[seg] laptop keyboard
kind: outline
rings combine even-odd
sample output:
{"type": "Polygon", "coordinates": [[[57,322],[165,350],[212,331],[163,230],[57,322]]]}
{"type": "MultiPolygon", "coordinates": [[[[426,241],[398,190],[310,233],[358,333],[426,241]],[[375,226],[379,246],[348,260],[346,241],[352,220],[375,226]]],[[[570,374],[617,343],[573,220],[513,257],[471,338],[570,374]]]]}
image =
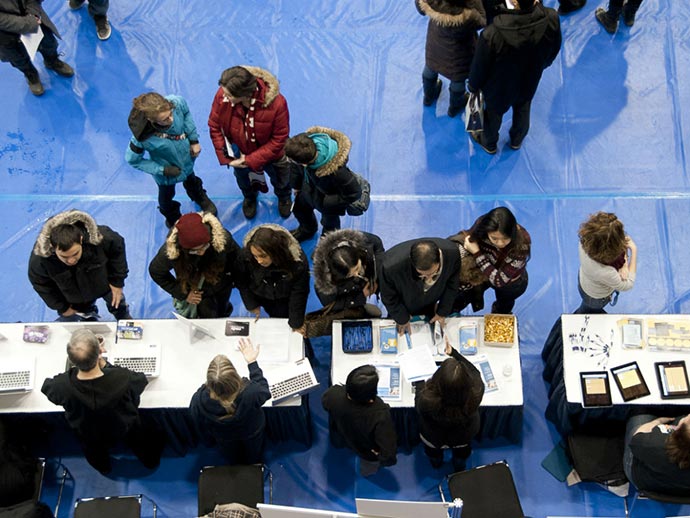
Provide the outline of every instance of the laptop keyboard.
{"type": "Polygon", "coordinates": [[[0,373],[0,391],[23,389],[27,388],[30,382],[31,376],[31,371],[20,371],[18,372],[10,372],[0,373]]]}
{"type": "Polygon", "coordinates": [[[113,358],[113,365],[126,368],[133,371],[146,374],[149,373],[155,373],[156,369],[157,358],[153,357],[131,357],[127,358],[121,357],[113,358]]]}
{"type": "Polygon", "coordinates": [[[310,372],[304,372],[294,377],[277,382],[269,387],[271,393],[272,399],[277,400],[296,394],[313,387],[314,385],[310,372]]]}

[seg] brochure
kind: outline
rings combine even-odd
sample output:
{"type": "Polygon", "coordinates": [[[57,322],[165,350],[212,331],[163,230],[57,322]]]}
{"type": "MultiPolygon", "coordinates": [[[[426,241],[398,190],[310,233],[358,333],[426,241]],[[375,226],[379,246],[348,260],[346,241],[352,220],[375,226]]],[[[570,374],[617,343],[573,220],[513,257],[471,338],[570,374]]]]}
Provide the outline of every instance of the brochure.
{"type": "Polygon", "coordinates": [[[485,394],[499,389],[498,385],[493,373],[488,357],[485,355],[480,355],[469,360],[478,368],[485,385],[485,394]]]}
{"type": "Polygon", "coordinates": [[[377,392],[379,397],[384,400],[390,400],[399,401],[401,400],[400,377],[400,365],[382,364],[376,364],[375,366],[379,375],[378,389],[377,392]]]}

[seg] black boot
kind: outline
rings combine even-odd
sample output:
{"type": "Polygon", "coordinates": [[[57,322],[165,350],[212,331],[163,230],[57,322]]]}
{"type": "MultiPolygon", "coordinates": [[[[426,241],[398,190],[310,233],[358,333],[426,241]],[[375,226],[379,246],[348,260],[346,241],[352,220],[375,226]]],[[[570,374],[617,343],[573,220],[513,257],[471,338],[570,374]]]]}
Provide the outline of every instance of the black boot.
{"type": "Polygon", "coordinates": [[[469,96],[464,90],[458,91],[449,90],[450,94],[449,108],[447,112],[448,116],[452,118],[459,114],[465,107],[469,96]]]}
{"type": "Polygon", "coordinates": [[[197,204],[205,212],[210,213],[215,216],[217,216],[217,209],[214,203],[209,199],[203,186],[202,180],[192,173],[182,184],[191,200],[197,204]]]}
{"type": "Polygon", "coordinates": [[[424,94],[423,101],[423,105],[428,107],[434,104],[439,97],[442,89],[442,83],[440,79],[430,79],[423,77],[423,90],[424,94]]]}
{"type": "Polygon", "coordinates": [[[634,25],[636,12],[637,8],[635,7],[631,7],[631,2],[627,2],[623,7],[622,12],[623,21],[626,26],[631,27],[634,25]]]}
{"type": "Polygon", "coordinates": [[[598,7],[595,12],[595,16],[597,20],[604,28],[608,33],[613,34],[616,32],[618,25],[618,16],[613,16],[606,10],[602,7],[598,7]]]}
{"type": "Polygon", "coordinates": [[[57,57],[45,61],[45,68],[52,70],[62,77],[71,77],[74,75],[74,71],[72,67],[57,57]]]}
{"type": "Polygon", "coordinates": [[[45,90],[40,80],[38,72],[33,66],[33,70],[25,71],[25,76],[30,89],[31,93],[36,96],[42,96],[45,90]]]}

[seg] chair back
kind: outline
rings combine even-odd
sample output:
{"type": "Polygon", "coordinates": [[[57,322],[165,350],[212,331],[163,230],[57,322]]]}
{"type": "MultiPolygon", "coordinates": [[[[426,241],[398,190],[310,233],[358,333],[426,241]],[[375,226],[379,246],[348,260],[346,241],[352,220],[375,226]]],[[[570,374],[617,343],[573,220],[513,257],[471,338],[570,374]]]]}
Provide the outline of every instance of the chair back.
{"type": "Polygon", "coordinates": [[[239,503],[256,509],[258,503],[264,503],[264,467],[260,464],[244,465],[208,466],[201,469],[198,481],[198,515],[202,516],[211,513],[217,504],[239,503]]]}

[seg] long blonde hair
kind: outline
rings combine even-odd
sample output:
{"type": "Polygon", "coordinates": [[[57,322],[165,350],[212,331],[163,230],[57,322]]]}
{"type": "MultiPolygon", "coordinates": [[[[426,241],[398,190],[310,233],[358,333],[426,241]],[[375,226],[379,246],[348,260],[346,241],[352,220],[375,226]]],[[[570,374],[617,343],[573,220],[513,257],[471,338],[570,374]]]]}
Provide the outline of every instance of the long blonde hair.
{"type": "Polygon", "coordinates": [[[224,418],[233,416],[236,410],[234,402],[242,390],[243,386],[243,381],[237,372],[234,366],[228,357],[224,355],[216,355],[210,363],[207,372],[207,376],[206,387],[208,388],[211,398],[219,402],[228,413],[224,418]]]}

